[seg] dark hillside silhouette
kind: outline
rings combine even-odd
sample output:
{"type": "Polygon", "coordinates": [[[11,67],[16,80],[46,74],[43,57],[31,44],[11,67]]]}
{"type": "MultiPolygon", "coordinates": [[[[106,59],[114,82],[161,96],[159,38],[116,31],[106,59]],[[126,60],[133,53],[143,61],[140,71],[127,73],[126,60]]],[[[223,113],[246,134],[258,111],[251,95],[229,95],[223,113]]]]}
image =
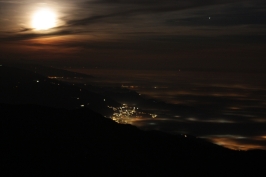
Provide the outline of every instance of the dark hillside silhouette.
{"type": "Polygon", "coordinates": [[[73,176],[84,176],[117,175],[121,174],[135,176],[167,176],[171,175],[180,176],[193,176],[206,175],[217,176],[243,174],[250,176],[256,176],[263,173],[263,169],[257,165],[265,163],[265,152],[241,152],[229,150],[201,139],[192,136],[172,135],[156,131],[142,131],[131,125],[126,125],[118,124],[107,118],[86,108],[74,110],[70,110],[32,105],[12,105],[0,104],[1,118],[1,141],[2,147],[1,158],[4,162],[3,170],[4,176],[64,176],[68,175],[73,176]]]}
{"type": "Polygon", "coordinates": [[[120,104],[113,100],[96,93],[85,90],[75,86],[76,85],[64,83],[54,79],[50,79],[39,74],[33,73],[33,72],[11,67],[3,66],[0,69],[0,103],[19,104],[33,104],[61,108],[74,109],[78,108],[82,106],[87,107],[101,113],[102,115],[107,116],[112,115],[113,111],[106,106],[110,105],[115,106],[119,106],[120,104]]]}
{"type": "Polygon", "coordinates": [[[59,77],[68,79],[75,78],[93,78],[93,76],[88,75],[80,73],[75,72],[71,72],[66,70],[55,68],[51,66],[50,67],[39,65],[34,65],[19,63],[21,64],[13,64],[12,67],[21,68],[21,69],[30,71],[44,76],[54,77],[59,77]]]}

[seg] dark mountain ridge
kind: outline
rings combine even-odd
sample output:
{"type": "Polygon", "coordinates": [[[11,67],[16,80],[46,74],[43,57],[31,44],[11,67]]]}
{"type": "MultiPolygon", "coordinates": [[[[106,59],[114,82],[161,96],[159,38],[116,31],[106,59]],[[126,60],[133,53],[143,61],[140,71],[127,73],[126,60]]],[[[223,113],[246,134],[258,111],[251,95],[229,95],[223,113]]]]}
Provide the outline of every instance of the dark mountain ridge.
{"type": "Polygon", "coordinates": [[[74,110],[38,106],[34,105],[14,105],[0,104],[1,118],[1,139],[2,145],[1,158],[4,162],[3,170],[4,176],[46,176],[50,175],[65,176],[114,175],[149,176],[154,175],[158,176],[167,175],[195,176],[202,175],[220,176],[238,174],[255,175],[264,173],[263,169],[257,165],[266,163],[266,155],[264,151],[256,152],[243,152],[233,151],[208,142],[208,141],[190,136],[185,137],[181,135],[172,135],[156,131],[142,131],[131,125],[118,124],[110,119],[104,117],[97,113],[85,108],[74,110]],[[248,165],[248,169],[243,167],[248,165]]]}
{"type": "Polygon", "coordinates": [[[0,103],[19,104],[32,104],[55,107],[60,108],[75,109],[81,107],[81,106],[88,107],[106,116],[112,115],[113,111],[107,107],[108,105],[117,106],[121,105],[115,101],[97,93],[85,90],[75,86],[75,85],[62,82],[54,79],[50,79],[42,75],[21,69],[5,66],[0,66],[0,103]]]}
{"type": "Polygon", "coordinates": [[[52,66],[35,65],[19,63],[18,65],[18,63],[10,65],[15,68],[20,68],[24,70],[30,71],[44,76],[50,77],[57,76],[55,77],[67,78],[71,79],[72,78],[93,78],[93,76],[84,74],[81,73],[68,71],[63,69],[55,68],[52,66]]]}

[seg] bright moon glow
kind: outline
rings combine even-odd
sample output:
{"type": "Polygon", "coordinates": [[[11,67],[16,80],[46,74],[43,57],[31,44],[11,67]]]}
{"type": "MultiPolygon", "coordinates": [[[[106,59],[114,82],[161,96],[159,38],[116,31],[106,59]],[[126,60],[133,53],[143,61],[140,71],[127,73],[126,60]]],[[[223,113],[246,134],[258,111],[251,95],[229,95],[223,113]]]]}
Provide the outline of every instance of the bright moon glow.
{"type": "Polygon", "coordinates": [[[42,9],[38,11],[33,15],[32,23],[32,27],[37,30],[46,30],[52,28],[56,26],[56,17],[55,13],[50,10],[51,9],[42,9]]]}

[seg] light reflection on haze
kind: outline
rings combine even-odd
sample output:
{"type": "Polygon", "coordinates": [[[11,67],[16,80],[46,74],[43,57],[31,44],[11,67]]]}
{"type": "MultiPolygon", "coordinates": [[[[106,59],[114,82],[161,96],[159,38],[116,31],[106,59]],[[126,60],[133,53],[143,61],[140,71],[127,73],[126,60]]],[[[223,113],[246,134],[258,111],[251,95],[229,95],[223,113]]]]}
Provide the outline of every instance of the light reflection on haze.
{"type": "Polygon", "coordinates": [[[132,119],[131,123],[144,129],[154,129],[163,131],[184,133],[206,138],[215,143],[234,149],[239,149],[244,150],[257,148],[262,149],[266,149],[266,139],[264,138],[266,133],[265,129],[266,125],[266,107],[265,103],[266,97],[266,74],[246,73],[222,72],[164,71],[139,71],[95,69],[71,69],[71,71],[76,71],[95,76],[95,78],[88,81],[93,85],[115,87],[123,87],[137,91],[142,96],[149,98],[155,98],[175,105],[173,106],[169,105],[165,107],[160,107],[160,105],[156,107],[147,109],[148,113],[155,113],[158,115],[155,119],[144,117],[132,119]]]}
{"type": "MultiPolygon", "coordinates": [[[[213,142],[219,145],[224,146],[231,149],[236,150],[241,150],[258,149],[262,149],[266,150],[266,148],[265,147],[261,145],[251,144],[239,141],[240,140],[236,137],[205,137],[211,140],[213,142]]],[[[248,138],[256,140],[256,138],[250,137],[248,138]]],[[[225,135],[220,135],[223,136],[227,136],[225,135]]]]}

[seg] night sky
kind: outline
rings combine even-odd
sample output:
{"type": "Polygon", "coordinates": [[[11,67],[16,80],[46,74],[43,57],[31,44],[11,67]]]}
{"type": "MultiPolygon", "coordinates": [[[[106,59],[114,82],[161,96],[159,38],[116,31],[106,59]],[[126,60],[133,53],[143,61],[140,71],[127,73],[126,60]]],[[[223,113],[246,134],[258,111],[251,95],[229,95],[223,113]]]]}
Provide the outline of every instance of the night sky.
{"type": "Polygon", "coordinates": [[[262,0],[175,0],[77,0],[46,0],[41,1],[27,0],[14,1],[10,0],[0,0],[0,62],[8,62],[37,63],[46,65],[63,66],[109,67],[113,68],[144,69],[196,69],[219,70],[248,71],[265,71],[266,43],[266,2],[262,0]],[[56,24],[52,28],[44,30],[35,30],[32,24],[34,14],[42,9],[48,9],[56,15],[56,24]]]}

